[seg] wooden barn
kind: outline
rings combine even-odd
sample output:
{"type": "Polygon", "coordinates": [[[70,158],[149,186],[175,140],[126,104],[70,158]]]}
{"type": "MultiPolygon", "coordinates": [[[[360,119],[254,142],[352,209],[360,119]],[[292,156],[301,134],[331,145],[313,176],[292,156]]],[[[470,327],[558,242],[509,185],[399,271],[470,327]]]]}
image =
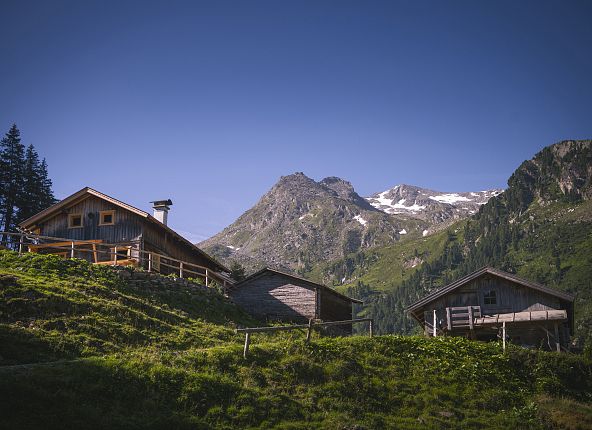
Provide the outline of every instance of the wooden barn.
{"type": "MultiPolygon", "coordinates": [[[[265,268],[233,286],[228,290],[228,294],[235,303],[251,314],[262,319],[295,322],[305,322],[311,319],[326,321],[340,321],[352,319],[353,303],[362,303],[362,301],[348,297],[329,287],[281,271],[265,268]]],[[[349,331],[351,332],[351,326],[347,326],[349,331]]]]}
{"type": "Polygon", "coordinates": [[[58,254],[68,257],[82,258],[98,264],[119,264],[150,265],[151,270],[165,274],[182,272],[183,266],[181,262],[185,262],[186,277],[191,275],[192,264],[205,268],[212,272],[211,278],[216,278],[216,274],[230,271],[197,247],[167,226],[167,216],[172,202],[168,200],[152,202],[154,211],[152,215],[89,187],[85,187],[54,205],[24,221],[20,225],[21,229],[35,235],[34,243],[28,244],[29,251],[58,254]]]}
{"type": "Polygon", "coordinates": [[[573,296],[521,278],[512,274],[489,267],[485,267],[428,295],[409,307],[407,311],[423,328],[426,334],[430,336],[448,335],[463,336],[479,340],[494,340],[504,337],[514,344],[532,347],[557,350],[569,348],[569,342],[574,323],[573,296]]]}

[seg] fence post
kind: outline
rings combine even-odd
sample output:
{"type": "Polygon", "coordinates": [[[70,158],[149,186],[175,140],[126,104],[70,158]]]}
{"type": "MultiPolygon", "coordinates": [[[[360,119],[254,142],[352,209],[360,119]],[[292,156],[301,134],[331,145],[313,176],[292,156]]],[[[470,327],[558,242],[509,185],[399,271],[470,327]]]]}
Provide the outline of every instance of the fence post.
{"type": "Polygon", "coordinates": [[[246,358],[249,350],[250,338],[250,332],[246,332],[245,335],[245,341],[244,346],[243,357],[246,358]]]}
{"type": "Polygon", "coordinates": [[[23,234],[20,234],[19,239],[19,250],[18,252],[20,257],[22,255],[23,239],[23,234]]]}
{"type": "Polygon", "coordinates": [[[369,323],[369,337],[373,338],[373,320],[370,320],[369,323]]]}
{"type": "Polygon", "coordinates": [[[183,262],[178,263],[180,264],[179,273],[180,274],[180,278],[183,278],[183,262]]]}
{"type": "Polygon", "coordinates": [[[74,241],[72,241],[71,244],[71,249],[70,258],[73,259],[75,254],[74,255],[75,244],[74,246],[74,241]]]}
{"type": "Polygon", "coordinates": [[[152,270],[152,253],[148,253],[148,272],[151,272],[152,270]]]}
{"type": "Polygon", "coordinates": [[[433,337],[436,337],[437,335],[437,312],[435,308],[433,311],[433,337]]]}
{"type": "Polygon", "coordinates": [[[308,343],[310,341],[312,332],[313,323],[313,319],[312,318],[310,319],[309,320],[307,332],[306,342],[308,343]]]}
{"type": "Polygon", "coordinates": [[[208,279],[209,273],[207,268],[206,267],[205,274],[205,284],[207,288],[208,285],[208,279]]]}
{"type": "Polygon", "coordinates": [[[504,320],[502,326],[503,345],[503,350],[505,353],[506,347],[506,323],[504,320]]]}
{"type": "Polygon", "coordinates": [[[114,252],[113,265],[114,267],[117,263],[117,246],[114,247],[114,252]]]}

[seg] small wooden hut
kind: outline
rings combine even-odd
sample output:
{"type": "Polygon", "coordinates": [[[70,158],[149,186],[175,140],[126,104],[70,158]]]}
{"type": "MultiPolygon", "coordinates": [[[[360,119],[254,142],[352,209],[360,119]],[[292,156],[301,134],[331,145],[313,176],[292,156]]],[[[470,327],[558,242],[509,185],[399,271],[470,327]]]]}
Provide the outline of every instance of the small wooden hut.
{"type": "MultiPolygon", "coordinates": [[[[311,319],[326,321],[340,321],[352,319],[353,303],[362,303],[362,301],[348,297],[327,286],[307,280],[303,278],[269,268],[265,268],[253,274],[230,288],[227,293],[235,303],[251,314],[262,319],[293,322],[305,322],[311,319]]],[[[351,333],[351,324],[348,329],[351,333]]]]}
{"type": "Polygon", "coordinates": [[[422,327],[426,335],[433,336],[443,335],[464,336],[479,340],[494,340],[504,337],[513,343],[525,346],[557,350],[569,348],[570,333],[573,333],[574,317],[573,309],[574,297],[568,294],[490,267],[485,267],[424,297],[409,307],[407,311],[422,327]]]}

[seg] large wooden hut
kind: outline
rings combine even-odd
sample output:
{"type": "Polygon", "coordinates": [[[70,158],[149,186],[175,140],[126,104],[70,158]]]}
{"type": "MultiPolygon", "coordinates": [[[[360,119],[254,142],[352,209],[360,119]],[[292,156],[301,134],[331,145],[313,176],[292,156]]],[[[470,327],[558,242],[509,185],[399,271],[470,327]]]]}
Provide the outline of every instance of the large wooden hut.
{"type": "Polygon", "coordinates": [[[427,335],[434,336],[443,335],[464,336],[479,340],[495,340],[505,335],[511,342],[525,346],[553,349],[568,348],[574,322],[573,305],[574,297],[568,294],[490,267],[485,267],[424,297],[409,307],[407,311],[422,327],[427,335]]]}
{"type": "Polygon", "coordinates": [[[262,319],[295,322],[305,322],[311,319],[326,321],[340,321],[352,319],[353,303],[362,303],[362,301],[348,297],[327,286],[307,280],[303,278],[269,268],[265,268],[253,274],[230,288],[227,293],[235,303],[251,314],[262,319]]]}
{"type": "Polygon", "coordinates": [[[216,274],[229,272],[228,269],[183,237],[167,226],[167,215],[172,202],[168,200],[153,201],[153,215],[91,188],[86,187],[19,224],[21,229],[34,235],[34,243],[28,243],[29,251],[58,254],[68,257],[82,258],[98,264],[132,264],[145,266],[149,263],[151,270],[166,274],[183,272],[181,262],[185,262],[185,276],[192,276],[191,269],[200,271],[190,264],[197,265],[211,271],[211,278],[216,278],[216,274]]]}

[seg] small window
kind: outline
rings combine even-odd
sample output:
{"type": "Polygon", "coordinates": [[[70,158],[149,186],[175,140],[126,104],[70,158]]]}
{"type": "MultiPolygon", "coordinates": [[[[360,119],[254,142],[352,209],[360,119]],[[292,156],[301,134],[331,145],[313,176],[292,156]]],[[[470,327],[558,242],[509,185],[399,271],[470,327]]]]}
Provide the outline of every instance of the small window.
{"type": "Polygon", "coordinates": [[[100,212],[100,216],[99,225],[103,226],[104,225],[114,225],[115,223],[115,212],[114,210],[110,210],[108,211],[102,211],[100,212]]]}
{"type": "Polygon", "coordinates": [[[497,303],[496,291],[494,290],[490,290],[485,292],[484,297],[484,304],[487,305],[496,305],[497,303]]]}
{"type": "Polygon", "coordinates": [[[69,214],[68,219],[68,228],[79,228],[83,227],[82,220],[82,215],[80,214],[69,214]]]}

